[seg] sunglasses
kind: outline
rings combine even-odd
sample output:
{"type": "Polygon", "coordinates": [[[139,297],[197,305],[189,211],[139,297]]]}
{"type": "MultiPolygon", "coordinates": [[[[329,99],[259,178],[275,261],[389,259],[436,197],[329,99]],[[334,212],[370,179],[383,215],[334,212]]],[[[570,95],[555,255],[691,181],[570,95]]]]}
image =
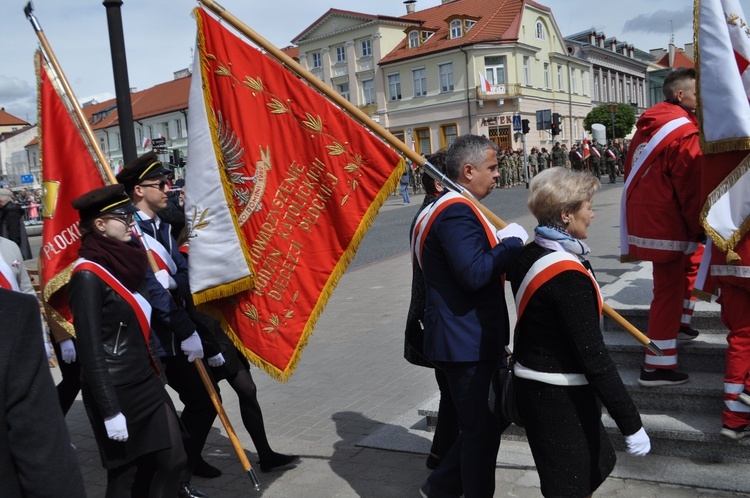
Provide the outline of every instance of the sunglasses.
{"type": "Polygon", "coordinates": [[[113,219],[121,222],[129,226],[133,224],[135,220],[134,213],[123,214],[115,213],[111,213],[106,216],[107,219],[113,219]]]}
{"type": "Polygon", "coordinates": [[[138,184],[142,187],[155,187],[159,189],[157,190],[164,190],[166,186],[170,186],[169,182],[165,180],[160,181],[162,182],[148,184],[144,183],[138,184]]]}

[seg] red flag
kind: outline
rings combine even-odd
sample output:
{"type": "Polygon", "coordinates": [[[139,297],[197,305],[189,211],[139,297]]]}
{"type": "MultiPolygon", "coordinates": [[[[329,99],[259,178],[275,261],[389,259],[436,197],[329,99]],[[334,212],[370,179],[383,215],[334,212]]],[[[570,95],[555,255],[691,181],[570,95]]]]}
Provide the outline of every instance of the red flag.
{"type": "Polygon", "coordinates": [[[73,264],[78,257],[78,249],[80,245],[79,214],[71,207],[71,201],[86,192],[105,185],[103,177],[99,172],[72,115],[54,84],[51,70],[40,51],[35,56],[37,67],[39,103],[39,130],[44,199],[42,204],[43,228],[42,248],[39,254],[42,295],[47,306],[49,326],[59,325],[73,335],[72,318],[68,305],[65,287],[69,281],[73,264]]]}
{"type": "Polygon", "coordinates": [[[583,148],[583,152],[584,160],[588,158],[591,154],[588,140],[584,132],[583,140],[582,142],[583,148]]]}
{"type": "Polygon", "coordinates": [[[199,44],[191,86],[189,155],[192,165],[186,174],[186,212],[190,225],[190,284],[196,303],[205,303],[222,321],[224,329],[247,358],[277,379],[285,382],[293,372],[321,312],[383,202],[395,187],[404,170],[403,161],[383,142],[276,62],[234,35],[201,8],[196,10],[199,44]]]}

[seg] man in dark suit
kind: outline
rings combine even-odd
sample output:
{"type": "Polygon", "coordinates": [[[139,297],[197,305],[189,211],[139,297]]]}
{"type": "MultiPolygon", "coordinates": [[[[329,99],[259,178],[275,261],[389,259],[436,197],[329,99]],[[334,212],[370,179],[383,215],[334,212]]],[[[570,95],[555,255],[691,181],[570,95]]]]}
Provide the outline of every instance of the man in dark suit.
{"type": "MultiPolygon", "coordinates": [[[[445,372],[458,414],[461,434],[421,489],[422,496],[439,498],[464,496],[468,498],[492,497],[495,484],[495,461],[503,429],[489,411],[487,400],[492,373],[503,362],[503,350],[509,339],[509,320],[504,295],[502,276],[515,261],[527,237],[526,232],[516,223],[497,231],[471,201],[453,191],[447,191],[417,219],[414,241],[415,257],[423,269],[426,295],[424,355],[445,372]]],[[[499,174],[494,144],[486,138],[473,135],[464,135],[456,140],[448,151],[446,175],[479,201],[490,193],[499,174]]]]}
{"type": "Polygon", "coordinates": [[[47,497],[65,496],[78,498],[86,496],[81,474],[57,398],[44,349],[40,324],[38,303],[34,297],[0,288],[0,316],[4,320],[0,331],[0,448],[0,496],[11,498],[26,496],[47,497]]]}

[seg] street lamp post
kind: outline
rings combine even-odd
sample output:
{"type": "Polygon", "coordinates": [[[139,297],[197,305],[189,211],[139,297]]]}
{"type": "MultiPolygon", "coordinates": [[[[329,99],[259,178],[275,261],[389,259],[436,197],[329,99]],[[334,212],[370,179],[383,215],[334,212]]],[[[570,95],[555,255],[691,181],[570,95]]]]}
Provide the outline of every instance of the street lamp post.
{"type": "Polygon", "coordinates": [[[609,109],[611,115],[612,131],[612,141],[614,144],[615,136],[615,114],[617,110],[617,104],[609,104],[608,107],[608,111],[609,109]]]}

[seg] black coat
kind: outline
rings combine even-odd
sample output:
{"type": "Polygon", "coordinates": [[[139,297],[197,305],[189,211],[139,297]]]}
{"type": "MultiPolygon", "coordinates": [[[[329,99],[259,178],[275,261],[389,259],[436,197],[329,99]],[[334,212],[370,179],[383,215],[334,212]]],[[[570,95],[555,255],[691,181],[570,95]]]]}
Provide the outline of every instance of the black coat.
{"type": "Polygon", "coordinates": [[[71,444],[44,351],[38,303],[33,297],[16,292],[0,289],[0,318],[3,324],[0,328],[0,496],[6,498],[63,496],[77,498],[86,496],[77,458],[71,444]]]}
{"type": "MultiPolygon", "coordinates": [[[[68,286],[68,297],[74,320],[78,358],[81,364],[82,382],[88,386],[103,417],[110,417],[122,412],[114,386],[137,383],[156,373],[141,328],[134,310],[119,294],[91,271],[83,270],[74,273],[68,286]]],[[[143,284],[140,290],[145,291],[143,284]]]]}

